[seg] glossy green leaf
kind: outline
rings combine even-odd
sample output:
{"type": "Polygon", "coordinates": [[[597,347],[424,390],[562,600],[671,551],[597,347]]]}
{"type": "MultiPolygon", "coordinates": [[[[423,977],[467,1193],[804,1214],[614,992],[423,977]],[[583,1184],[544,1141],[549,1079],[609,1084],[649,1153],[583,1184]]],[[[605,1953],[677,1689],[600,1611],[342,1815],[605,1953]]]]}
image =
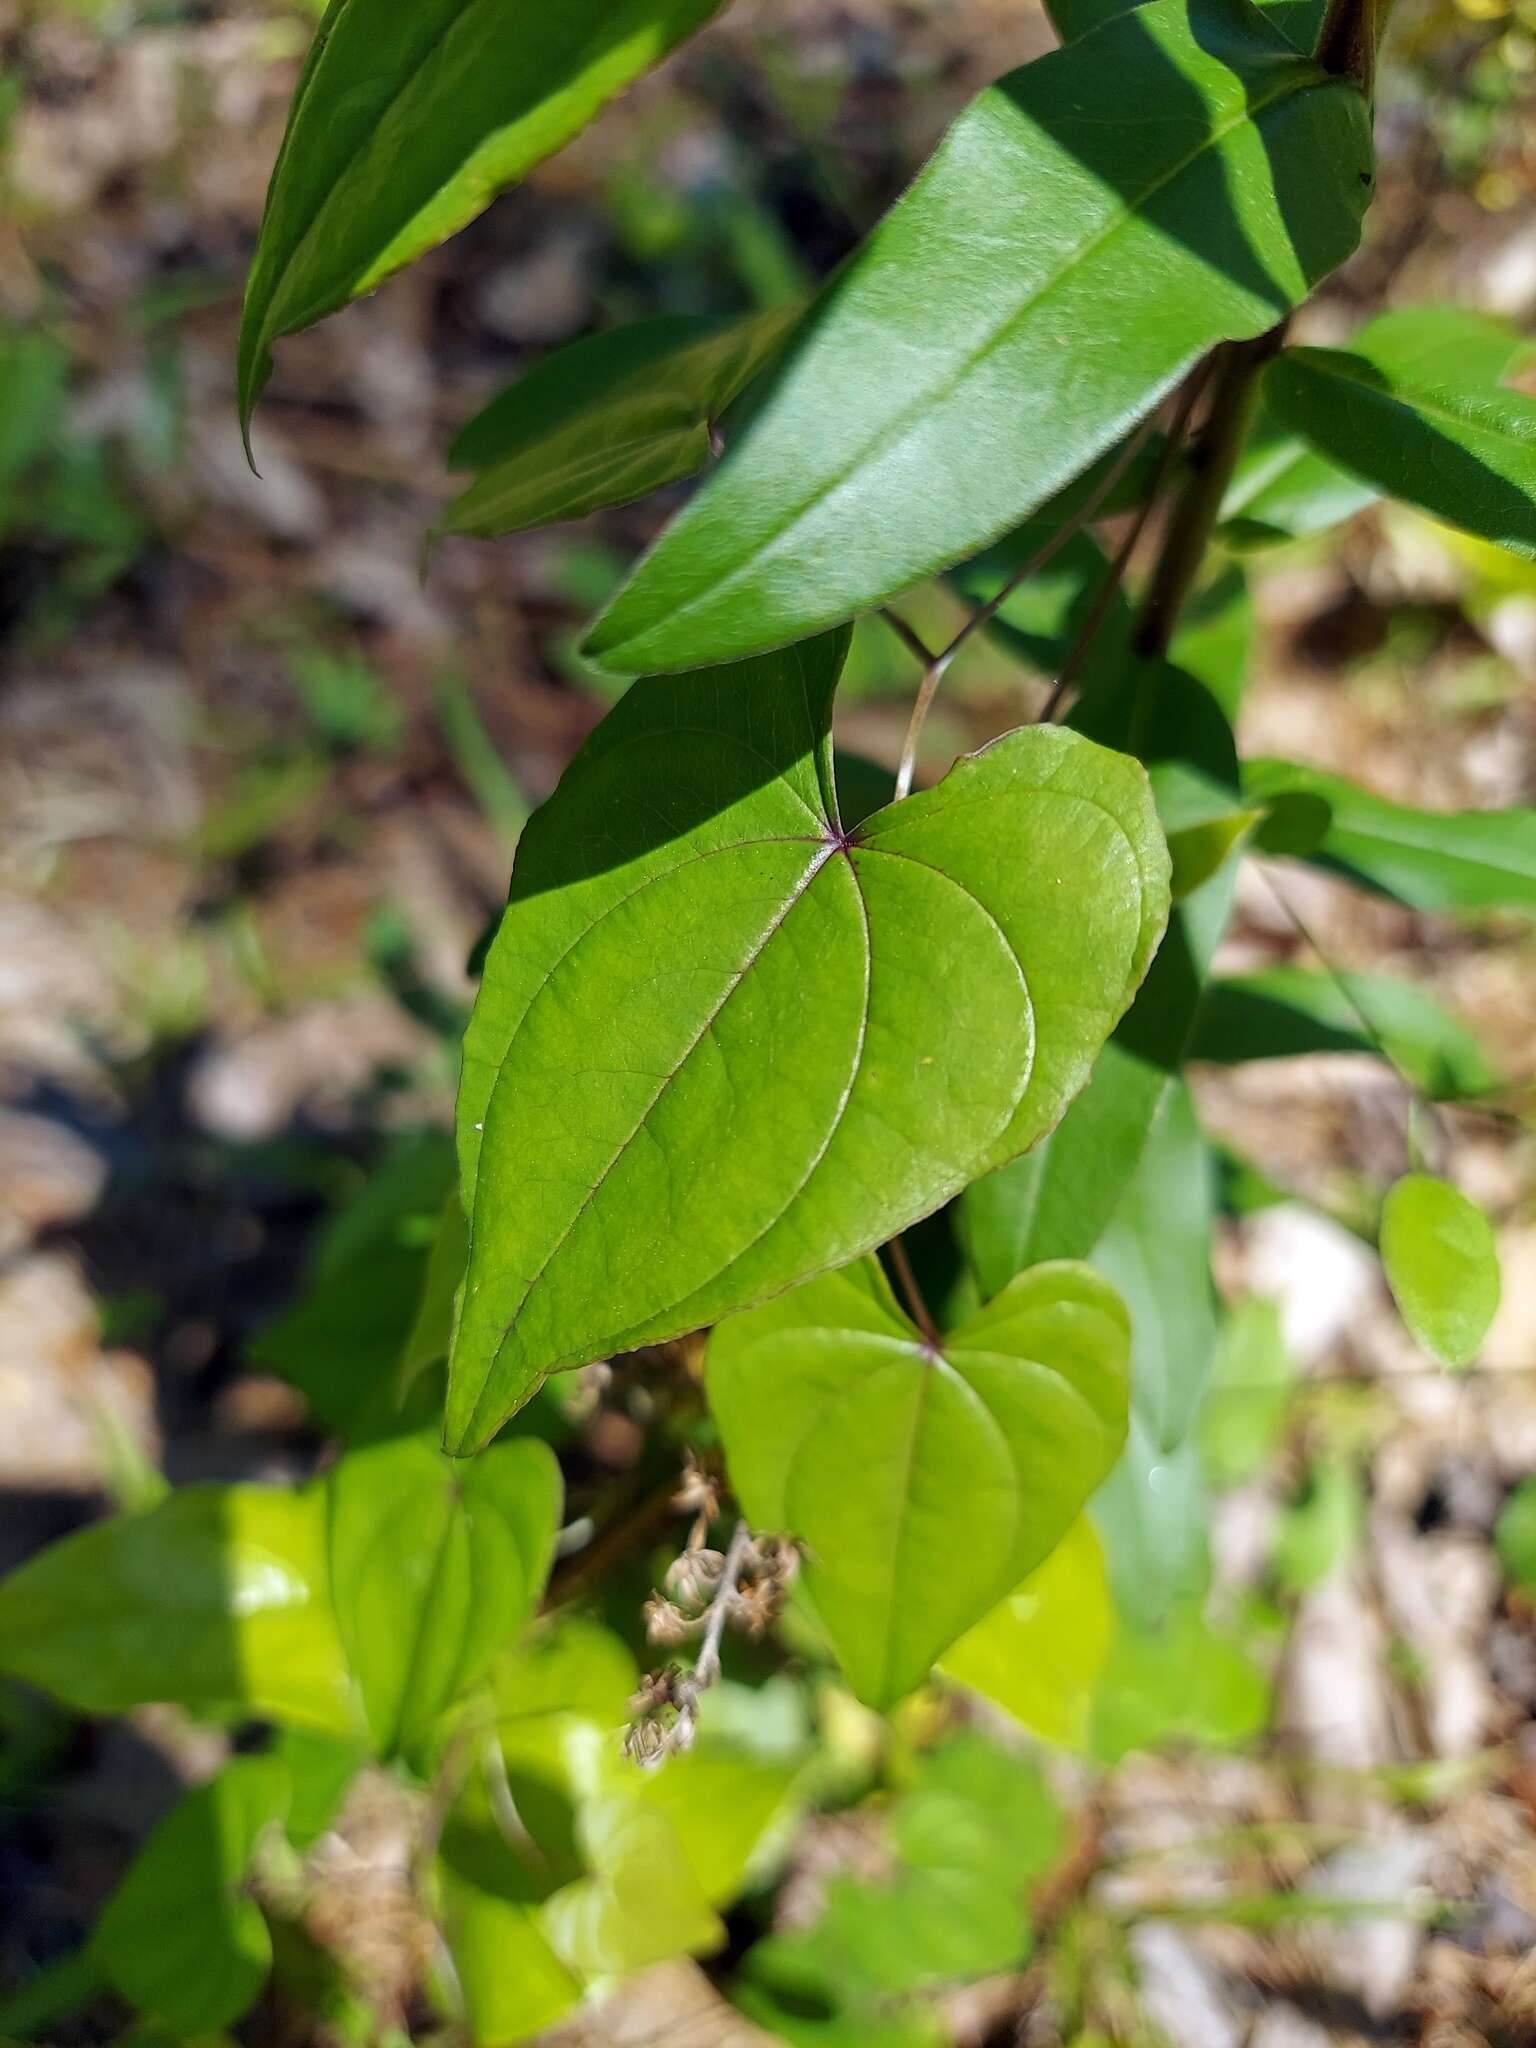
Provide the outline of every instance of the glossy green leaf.
{"type": "Polygon", "coordinates": [[[1420,1173],[1402,1177],[1388,1192],[1381,1216],[1380,1249],[1387,1278],[1403,1320],[1419,1344],[1447,1365],[1460,1367],[1475,1359],[1497,1309],[1502,1288],[1494,1232],[1483,1210],[1460,1190],[1432,1176],[1420,1173]]]}
{"type": "Polygon", "coordinates": [[[1245,763],[1244,786],[1256,801],[1267,803],[1280,796],[1301,793],[1322,799],[1329,807],[1330,822],[1311,859],[1414,909],[1438,914],[1506,909],[1536,914],[1536,807],[1481,811],[1437,812],[1392,802],[1327,771],[1275,760],[1245,763]]]}
{"type": "Polygon", "coordinates": [[[1265,813],[1252,808],[1233,810],[1169,831],[1168,842],[1172,868],[1172,892],[1175,902],[1180,902],[1210,880],[1249,840],[1265,813]]]}
{"type": "Polygon", "coordinates": [[[450,467],[481,472],[445,510],[435,530],[440,534],[502,535],[624,504],[703,469],[711,457],[711,430],[729,405],[780,349],[800,309],[779,307],[735,322],[671,315],[591,337],[555,353],[502,393],[465,426],[449,449],[450,467]]]}
{"type": "MultiPolygon", "coordinates": [[[[1046,12],[1064,43],[1074,41],[1124,13],[1142,0],[1048,0],[1046,12]]],[[[1315,50],[1327,0],[1258,0],[1264,14],[1294,48],[1305,55],[1315,50]]]]}
{"type": "Polygon", "coordinates": [[[1060,1116],[1140,981],[1166,913],[1166,852],[1141,768],[1055,727],[1015,732],[960,762],[941,783],[842,831],[833,794],[827,725],[844,640],[838,635],[775,658],[632,690],[597,730],[525,836],[467,1041],[458,1115],[472,1249],[448,1383],[448,1444],[461,1450],[483,1442],[549,1372],[703,1326],[880,1243],[1043,1135],[1060,1116]]]}
{"type": "Polygon", "coordinates": [[[411,1434],[351,1449],[332,1469],[327,1480],[328,1546],[332,1591],[339,1627],[372,1741],[384,1756],[421,1740],[439,1715],[483,1675],[497,1653],[512,1642],[534,1610],[551,1562],[561,1500],[560,1472],[549,1446],[533,1438],[507,1440],[467,1465],[446,1458],[433,1439],[411,1434]]]}
{"type": "Polygon", "coordinates": [[[1293,348],[1285,351],[1266,371],[1265,399],[1279,421],[1346,472],[1451,524],[1527,558],[1536,558],[1536,398],[1459,379],[1428,381],[1411,372],[1389,373],[1346,351],[1293,348]]]}
{"type": "Polygon", "coordinates": [[[1113,1290],[1082,1266],[1035,1267],[934,1348],[902,1313],[876,1261],[868,1259],[717,1327],[707,1357],[707,1386],[735,1491],[755,1526],[792,1531],[809,1549],[804,1589],[857,1695],[872,1705],[889,1706],[923,1681],[935,1660],[1053,1549],[1113,1462],[1125,1431],[1129,1327],[1113,1290]]]}
{"type": "Polygon", "coordinates": [[[964,112],[912,188],[824,290],[721,464],[605,612],[586,644],[603,665],[627,674],[682,669],[782,646],[872,607],[988,545],[1025,520],[1123,434],[1215,342],[1265,331],[1353,249],[1372,174],[1368,115],[1359,92],[1298,55],[1245,0],[1152,0],[1081,41],[1008,75],[964,112]]]}
{"type": "Polygon", "coordinates": [[[1508,1582],[1527,1596],[1536,1594],[1536,1478],[1527,1478],[1518,1483],[1503,1504],[1494,1531],[1495,1549],[1508,1582]]]}
{"type": "Polygon", "coordinates": [[[721,1910],[737,1897],[784,1811],[794,1775],[787,1767],[759,1759],[731,1743],[703,1738],[682,1759],[669,1759],[667,1767],[645,1774],[633,1792],[647,1811],[664,1817],[707,1902],[721,1910]]]}
{"type": "Polygon", "coordinates": [[[481,1787],[473,1778],[444,1826],[439,1846],[437,1915],[464,2007],[468,2034],[476,2048],[501,2048],[533,2037],[579,2004],[585,1988],[581,1977],[558,1957],[541,1924],[539,1906],[551,1887],[547,1849],[536,1840],[509,1839],[499,1826],[481,1787]]]}
{"type": "Polygon", "coordinates": [[[939,1663],[945,1675],[988,1698],[1034,1735],[1061,1747],[1080,1751],[1086,1744],[1091,1708],[1114,1628],[1114,1615],[1102,1551],[1090,1522],[1080,1517],[1046,1559],[1013,1592],[945,1652],[939,1663]]]}
{"type": "MultiPolygon", "coordinates": [[[[960,1203],[960,1229],[983,1294],[997,1291],[1015,1273],[1043,1259],[1087,1256],[1101,1239],[1135,1174],[1150,1131],[1181,1068],[1210,964],[1229,914],[1236,871],[1230,860],[1174,908],[1165,936],[1135,1002],[1107,1044],[1086,1087],[1069,1108],[1058,1129],[1031,1153],[967,1188],[960,1203]]],[[[1189,829],[1201,820],[1230,816],[1238,800],[1237,755],[1228,717],[1207,687],[1172,667],[1160,664],[1155,679],[1155,715],[1142,741],[1161,821],[1170,833],[1189,829]]],[[[1137,669],[1132,667],[1083,697],[1071,719],[1102,744],[1128,746],[1137,724],[1137,669]]]]}
{"type": "Polygon", "coordinates": [[[291,1792],[287,1772],[275,1758],[237,1758],[206,1784],[186,1794],[153,1831],[102,1912],[90,1940],[90,1954],[112,1988],[145,2015],[184,2036],[227,2026],[254,2004],[272,1964],[271,1938],[261,1910],[244,1886],[259,1838],[282,1815],[291,1792]]]}
{"type": "MultiPolygon", "coordinates": [[[[476,2048],[493,2048],[529,2037],[580,2002],[583,1979],[556,1954],[541,1920],[540,1907],[561,1886],[579,1881],[583,1868],[575,1840],[576,1797],[565,1740],[573,1727],[596,1727],[614,1751],[640,1674],[620,1639],[594,1623],[569,1618],[548,1626],[495,1661],[487,1680],[495,1718],[492,1738],[507,1785],[511,1808],[490,1796],[496,1777],[486,1745],[480,1770],[466,1786],[445,1827],[438,1863],[443,1922],[476,2048]]],[[[479,1722],[442,1724],[446,1746],[472,1739],[479,1722]]],[[[690,1888],[690,1913],[697,1910],[697,1894],[690,1888]]]]}
{"type": "Polygon", "coordinates": [[[269,371],[272,344],[335,311],[465,226],[496,196],[576,134],[611,97],[709,18],[721,0],[563,0],[559,7],[525,10],[510,24],[500,0],[422,0],[403,10],[391,0],[330,0],[297,86],[247,286],[240,344],[239,387],[242,416],[247,422],[269,371]]]}
{"type": "MultiPolygon", "coordinates": [[[[1261,396],[1258,416],[1221,507],[1222,537],[1237,547],[1301,538],[1344,520],[1376,500],[1379,490],[1362,476],[1340,468],[1289,428],[1261,396]]],[[[1530,340],[1498,320],[1457,307],[1429,306],[1388,311],[1365,325],[1350,339],[1349,350],[1389,378],[1408,377],[1421,384],[1491,389],[1534,352],[1530,340]]]]}
{"type": "Polygon", "coordinates": [[[1385,1053],[1422,1093],[1437,1101],[1474,1097],[1499,1086],[1499,1077],[1471,1030],[1425,991],[1393,976],[1345,972],[1333,974],[1292,966],[1280,966],[1245,975],[1215,978],[1207,990],[1189,1048],[1189,1059],[1221,1065],[1328,1052],[1385,1053]]]}
{"type": "Polygon", "coordinates": [[[0,1587],[0,1668],[89,1713],[114,1713],[148,1702],[170,1701],[201,1711],[227,1706],[340,1733],[356,1732],[341,1644],[328,1594],[323,1505],[317,1489],[198,1485],[178,1490],[149,1512],[104,1520],[60,1541],[11,1574],[0,1587]]]}

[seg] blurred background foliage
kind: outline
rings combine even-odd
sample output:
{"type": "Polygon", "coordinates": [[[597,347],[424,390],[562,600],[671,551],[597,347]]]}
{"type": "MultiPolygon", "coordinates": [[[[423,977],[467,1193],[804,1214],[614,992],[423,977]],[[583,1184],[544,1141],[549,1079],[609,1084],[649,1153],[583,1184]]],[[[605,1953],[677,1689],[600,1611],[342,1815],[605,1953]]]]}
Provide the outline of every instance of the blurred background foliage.
{"type": "MultiPolygon", "coordinates": [[[[0,0],[0,1255],[0,1567],[101,1512],[154,1501],[166,1479],[301,1479],[409,1329],[451,1163],[445,1138],[474,946],[500,902],[517,834],[615,688],[582,667],[575,641],[668,500],[498,545],[447,539],[421,578],[418,541],[454,488],[437,452],[481,403],[551,346],[647,313],[766,310],[800,296],[881,212],[969,93],[1052,38],[1028,0],[747,0],[467,232],[365,303],[284,346],[246,469],[231,396],[238,296],[310,11],[227,0],[0,0]]],[[[1360,977],[1326,1056],[1199,1068],[1198,1110],[1222,1150],[1219,1367],[1195,1462],[1166,1483],[1215,1489],[1210,1537],[1168,1636],[1111,1635],[1101,1564],[1070,1545],[1036,1594],[945,1661],[995,1707],[963,1710],[942,1686],[878,1730],[803,1642],[793,1680],[739,1645],[718,1712],[797,1778],[798,1814],[704,1967],[667,1961],[562,2041],[825,2042],[1140,2040],[1268,2048],[1330,2040],[1536,2040],[1536,1541],[1536,947],[1525,919],[1424,917],[1300,872],[1285,884],[1306,938],[1260,877],[1245,881],[1224,969],[1260,978],[1320,964],[1360,977]],[[1364,1244],[1371,1189],[1400,1168],[1405,1089],[1354,1030],[1362,1003],[1409,1073],[1444,1080],[1438,1142],[1498,1221],[1507,1300],[1477,1372],[1446,1378],[1407,1345],[1364,1244]],[[1005,1714],[1090,1757],[1042,1778],[975,1735],[1005,1714]],[[1032,1895],[1036,1935],[977,1909],[981,1897],[1032,1895]]],[[[1329,533],[1246,556],[1252,599],[1206,607],[1211,645],[1253,649],[1244,747],[1346,771],[1388,796],[1451,808],[1536,800],[1536,569],[1402,510],[1371,507],[1329,533]]],[[[1380,88],[1383,176],[1363,250],[1304,319],[1304,338],[1334,342],[1378,308],[1444,296],[1530,328],[1536,315],[1536,3],[1401,0],[1380,88]]],[[[100,1723],[0,1688],[0,1994],[71,1953],[150,1825],[225,1755],[230,1732],[167,1708],[100,1723]]],[[[241,2034],[250,2042],[424,2038],[436,2027],[408,1876],[421,1816],[406,1787],[378,1771],[294,1855],[274,1985],[241,2034]]],[[[532,1425],[562,1450],[572,1522],[632,1531],[602,1617],[642,1660],[640,1606],[681,1539],[666,1494],[695,1432],[672,1356],[542,1396],[532,1425]]],[[[927,726],[930,766],[1018,720],[1025,691],[1013,654],[976,636],[927,726]]],[[[894,762],[912,676],[879,623],[860,628],[841,712],[848,747],[894,762]]],[[[1050,649],[1082,589],[1067,567],[1010,620],[1013,647],[1050,649]]],[[[105,1998],[48,2038],[118,2039],[124,2013],[105,1998]]],[[[910,614],[932,639],[953,600],[935,589],[910,614]]]]}

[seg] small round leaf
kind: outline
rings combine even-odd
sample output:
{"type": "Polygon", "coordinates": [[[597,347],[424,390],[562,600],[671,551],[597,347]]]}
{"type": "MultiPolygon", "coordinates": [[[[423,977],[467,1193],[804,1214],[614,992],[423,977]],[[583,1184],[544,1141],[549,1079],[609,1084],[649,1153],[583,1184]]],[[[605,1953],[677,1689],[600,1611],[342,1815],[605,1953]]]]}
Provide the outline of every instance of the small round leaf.
{"type": "Polygon", "coordinates": [[[1388,1193],[1381,1218],[1380,1249],[1388,1281],[1405,1323],[1419,1343],[1448,1366],[1465,1366],[1477,1355],[1500,1299],[1500,1275],[1493,1231],[1483,1211],[1459,1190],[1432,1176],[1417,1174],[1401,1178],[1388,1193]]]}

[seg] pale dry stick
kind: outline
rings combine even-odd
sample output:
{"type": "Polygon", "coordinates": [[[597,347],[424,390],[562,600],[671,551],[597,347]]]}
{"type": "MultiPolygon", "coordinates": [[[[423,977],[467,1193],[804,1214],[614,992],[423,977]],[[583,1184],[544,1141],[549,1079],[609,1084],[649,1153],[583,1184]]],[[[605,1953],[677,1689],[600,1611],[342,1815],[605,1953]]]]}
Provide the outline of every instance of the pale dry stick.
{"type": "Polygon", "coordinates": [[[1039,714],[1038,723],[1052,723],[1068,692],[1076,685],[1088,655],[1114,599],[1123,584],[1133,558],[1181,452],[1196,405],[1206,385],[1213,357],[1208,356],[1187,380],[1170,424],[1167,439],[1144,502],[1111,562],[1087,616],[1068,653],[1039,714]]]}
{"type": "Polygon", "coordinates": [[[680,1634],[698,1634],[700,1647],[692,1670],[684,1672],[673,1666],[648,1676],[630,1707],[638,1717],[625,1739],[625,1753],[646,1769],[660,1764],[666,1756],[690,1750],[696,1735],[700,1699],[721,1675],[721,1643],[726,1626],[743,1605],[740,1581],[754,1550],[750,1526],[744,1519],[738,1521],[703,1613],[690,1622],[677,1616],[680,1634]],[[669,1710],[677,1717],[668,1727],[656,1716],[669,1710]]]}
{"type": "Polygon", "coordinates": [[[1153,428],[1155,415],[1149,415],[1130,436],[1119,455],[1077,511],[1007,578],[996,593],[970,615],[940,652],[933,654],[900,616],[887,608],[882,615],[913,652],[927,661],[909,722],[896,779],[895,798],[899,801],[910,793],[922,729],[940,682],[967,641],[996,615],[1021,584],[1044,568],[1061,548],[1093,520],[1144,445],[1153,428]]]}
{"type": "Polygon", "coordinates": [[[929,668],[937,657],[905,619],[890,607],[883,607],[880,615],[924,668],[929,668]]]}
{"type": "Polygon", "coordinates": [[[738,1582],[752,1542],[751,1529],[744,1518],[737,1522],[727,1551],[718,1587],[711,1599],[695,1665],[679,1689],[696,1719],[698,1696],[719,1678],[721,1667],[720,1647],[724,1631],[737,1600],[738,1582]]]}

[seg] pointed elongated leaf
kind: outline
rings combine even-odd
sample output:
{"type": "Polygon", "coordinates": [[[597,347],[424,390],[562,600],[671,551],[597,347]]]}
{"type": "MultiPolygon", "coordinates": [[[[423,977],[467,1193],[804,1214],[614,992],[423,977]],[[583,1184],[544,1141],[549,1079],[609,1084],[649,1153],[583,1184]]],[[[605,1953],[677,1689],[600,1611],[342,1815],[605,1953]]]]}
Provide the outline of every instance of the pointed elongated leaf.
{"type": "Polygon", "coordinates": [[[1086,1268],[1067,1263],[1035,1267],[935,1347],[902,1314],[876,1261],[867,1259],[717,1328],[708,1347],[707,1384],[736,1493],[757,1526],[793,1531],[808,1547],[806,1590],[856,1693],[871,1705],[888,1706],[922,1682],[935,1659],[1051,1551],[1110,1467],[1124,1438],[1130,1326],[1114,1290],[1086,1268]]]}
{"type": "Polygon", "coordinates": [[[1269,366],[1265,381],[1266,401],[1278,420],[1342,469],[1388,495],[1412,503],[1436,517],[1527,558],[1536,559],[1536,398],[1446,376],[1431,382],[1414,372],[1389,373],[1346,351],[1291,348],[1269,366]]]}
{"type": "Polygon", "coordinates": [[[272,1963],[272,1939],[260,1908],[244,1887],[260,1834],[284,1812],[291,1792],[287,1770],[275,1757],[236,1758],[212,1781],[187,1793],[155,1829],[105,1907],[90,1940],[90,1953],[112,1988],[147,2017],[186,2038],[221,2028],[241,2017],[255,2001],[272,1963]]]}
{"type": "Polygon", "coordinates": [[[1203,1600],[1209,1581],[1210,1504],[1204,1490],[1196,1442],[1192,1437],[1171,1453],[1157,1444],[1147,1424],[1133,1411],[1123,1454],[1092,1505],[1092,1518],[1102,1538],[1115,1608],[1126,1622],[1138,1627],[1154,1628],[1183,1602],[1203,1600]]]}
{"type": "MultiPolygon", "coordinates": [[[[1309,55],[1316,47],[1327,0],[1257,0],[1265,16],[1298,52],[1309,55]]],[[[1046,11],[1062,42],[1076,41],[1143,0],[1048,0],[1046,11]]]]}
{"type": "Polygon", "coordinates": [[[1198,1127],[1189,1087],[1179,1081],[1171,1086],[1143,1150],[1137,1170],[1092,1258],[1128,1304],[1134,1331],[1133,1405],[1157,1447],[1170,1452],[1189,1437],[1214,1358],[1217,1328],[1210,1269],[1216,1198],[1214,1163],[1198,1127]]]}
{"type": "Polygon", "coordinates": [[[1405,1322],[1422,1346],[1447,1365],[1462,1367],[1474,1360],[1500,1303],[1501,1281],[1496,1242],[1486,1215],[1472,1200],[1450,1184],[1427,1174],[1410,1174],[1396,1182],[1387,1195],[1381,1218],[1380,1249],[1390,1287],[1405,1322]]]}
{"type": "Polygon", "coordinates": [[[446,509],[435,530],[441,534],[502,535],[624,504],[697,472],[711,459],[711,426],[782,345],[800,308],[777,308],[735,322],[670,315],[596,336],[558,351],[497,397],[461,431],[448,452],[451,467],[481,472],[446,509]]]}
{"type": "Polygon", "coordinates": [[[465,1047],[459,1130],[472,1246],[449,1374],[448,1444],[461,1450],[485,1440],[549,1372],[702,1326],[873,1247],[1040,1137],[1057,1121],[1140,981],[1166,915],[1167,857],[1142,769],[1059,728],[1018,731],[960,762],[940,784],[841,830],[827,736],[843,635],[777,657],[631,691],[598,730],[526,834],[465,1047]]]}
{"type": "Polygon", "coordinates": [[[1210,984],[1201,1007],[1187,1057],[1223,1065],[1324,1052],[1385,1053],[1422,1092],[1439,1101],[1475,1096],[1498,1086],[1498,1076],[1470,1029],[1423,990],[1394,977],[1374,974],[1329,974],[1292,966],[1280,966],[1247,975],[1217,978],[1210,984]]]}
{"type": "Polygon", "coordinates": [[[721,465],[605,612],[586,644],[604,665],[625,673],[681,669],[776,647],[852,616],[974,553],[1020,523],[1127,431],[1212,343],[1267,330],[1354,247],[1372,173],[1368,120],[1361,95],[1296,53],[1246,0],[1152,0],[1081,41],[1008,75],[961,116],[913,187],[824,291],[721,465]]]}
{"type": "Polygon", "coordinates": [[[196,1710],[235,1706],[261,1716],[351,1734],[356,1724],[326,1573],[323,1504],[318,1489],[199,1485],[180,1489],[146,1513],[110,1518],[62,1540],[10,1575],[0,1587],[0,1668],[87,1712],[113,1713],[147,1702],[175,1702],[196,1710]]]}
{"type": "Polygon", "coordinates": [[[269,371],[271,345],[349,302],[463,227],[497,195],[580,131],[604,103],[716,12],[722,0],[573,0],[510,12],[499,0],[330,0],[296,90],[247,288],[238,367],[241,409],[247,421],[269,371]]]}
{"type": "Polygon", "coordinates": [[[549,1447],[536,1439],[508,1440],[467,1466],[447,1460],[433,1440],[411,1434],[353,1449],[333,1467],[327,1481],[329,1561],[337,1618],[374,1747],[385,1756],[422,1738],[439,1714],[481,1677],[497,1653],[512,1644],[539,1599],[551,1560],[561,1497],[559,1469],[549,1447]]]}
{"type": "MultiPolygon", "coordinates": [[[[1258,416],[1221,507],[1222,535],[1231,545],[1246,547],[1303,537],[1346,519],[1378,498],[1378,487],[1362,475],[1340,467],[1289,428],[1261,395],[1258,416]]],[[[1451,384],[1490,391],[1534,351],[1531,341],[1501,321],[1454,306],[1425,306],[1390,311],[1367,323],[1351,340],[1348,349],[1390,379],[1408,378],[1418,385],[1451,384]]]]}
{"type": "Polygon", "coordinates": [[[1308,858],[1415,910],[1434,913],[1508,910],[1536,914],[1536,807],[1483,811],[1437,812],[1393,802],[1325,771],[1273,759],[1244,763],[1244,789],[1260,804],[1299,793],[1326,803],[1331,819],[1308,858]]]}

